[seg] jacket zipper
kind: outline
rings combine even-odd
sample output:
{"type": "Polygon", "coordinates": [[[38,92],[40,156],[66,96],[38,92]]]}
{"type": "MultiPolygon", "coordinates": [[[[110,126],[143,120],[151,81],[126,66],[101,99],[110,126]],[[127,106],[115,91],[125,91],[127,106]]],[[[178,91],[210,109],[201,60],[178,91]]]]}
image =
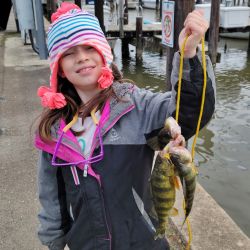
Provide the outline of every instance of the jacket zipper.
{"type": "Polygon", "coordinates": [[[98,188],[102,203],[102,204],[104,211],[104,218],[108,233],[109,243],[109,249],[111,250],[112,248],[112,238],[111,231],[108,224],[106,213],[106,209],[104,201],[102,189],[101,188],[99,184],[98,188]]]}
{"type": "MultiPolygon", "coordinates": [[[[109,236],[109,249],[111,250],[112,248],[112,236],[111,231],[108,224],[107,219],[106,213],[106,209],[102,192],[101,185],[98,181],[99,186],[98,189],[99,189],[99,193],[101,198],[104,210],[104,218],[108,232],[109,236]]],[[[134,109],[134,105],[132,105],[113,121],[110,125],[106,130],[102,136],[106,134],[109,130],[110,128],[114,126],[117,121],[124,115],[134,109]]],[[[92,147],[92,151],[91,156],[93,153],[93,152],[97,145],[97,142],[93,148],[92,147]]],[[[84,177],[87,177],[87,173],[86,171],[86,176],[84,177]]]]}

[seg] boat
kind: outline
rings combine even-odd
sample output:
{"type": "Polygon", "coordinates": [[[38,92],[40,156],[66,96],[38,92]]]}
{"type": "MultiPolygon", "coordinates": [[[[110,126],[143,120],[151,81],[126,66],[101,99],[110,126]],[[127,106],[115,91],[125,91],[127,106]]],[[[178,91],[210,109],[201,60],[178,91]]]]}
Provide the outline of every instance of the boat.
{"type": "Polygon", "coordinates": [[[151,9],[156,9],[156,0],[144,0],[142,1],[142,5],[144,8],[151,9]]]}
{"type": "Polygon", "coordinates": [[[138,1],[136,0],[129,0],[128,3],[128,9],[135,9],[138,3],[138,1]]]}
{"type": "MultiPolygon", "coordinates": [[[[128,7],[128,9],[135,9],[138,4],[138,1],[140,0],[129,0],[127,1],[128,7]]],[[[110,2],[116,2],[117,7],[118,9],[118,5],[119,5],[121,1],[119,0],[107,0],[110,2]]],[[[123,4],[125,4],[125,0],[123,0],[123,4]]]]}

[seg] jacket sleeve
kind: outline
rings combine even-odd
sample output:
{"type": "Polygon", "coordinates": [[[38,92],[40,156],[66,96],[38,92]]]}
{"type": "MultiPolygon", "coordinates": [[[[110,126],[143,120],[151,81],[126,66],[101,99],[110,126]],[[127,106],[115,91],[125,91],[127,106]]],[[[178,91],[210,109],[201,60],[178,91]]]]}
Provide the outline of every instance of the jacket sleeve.
{"type": "MultiPolygon", "coordinates": [[[[201,106],[202,93],[204,84],[203,80],[204,78],[203,70],[201,62],[201,54],[199,51],[196,56],[190,59],[184,59],[184,71],[182,79],[181,90],[180,106],[179,117],[179,125],[181,126],[182,134],[185,138],[187,140],[195,134],[196,129],[201,106]]],[[[204,127],[210,120],[214,112],[215,108],[215,97],[216,91],[214,71],[210,60],[208,56],[206,57],[207,75],[207,82],[204,107],[201,123],[200,129],[204,127]]],[[[178,78],[179,72],[180,56],[178,52],[175,55],[173,62],[173,68],[171,76],[171,81],[173,85],[172,92],[172,97],[171,101],[175,103],[170,104],[169,112],[171,116],[175,117],[176,111],[176,94],[178,87],[178,78]]]]}
{"type": "MultiPolygon", "coordinates": [[[[155,93],[135,87],[134,94],[134,101],[139,111],[142,110],[140,117],[143,117],[141,122],[142,126],[141,129],[145,130],[145,136],[148,143],[154,150],[159,150],[163,146],[157,142],[156,137],[163,126],[166,118],[172,115],[175,119],[176,107],[176,94],[178,86],[178,81],[180,58],[179,52],[176,52],[173,61],[173,68],[171,76],[172,91],[163,93],[155,93]]],[[[193,59],[184,59],[181,93],[179,124],[182,130],[182,133],[186,140],[193,136],[196,130],[200,109],[203,86],[203,72],[201,62],[201,56],[199,52],[193,59]]],[[[211,118],[215,107],[215,79],[212,65],[208,57],[206,58],[207,66],[207,82],[204,112],[202,117],[201,128],[205,126],[211,118]]]]}
{"type": "Polygon", "coordinates": [[[41,210],[38,216],[40,222],[40,226],[38,230],[38,236],[42,243],[47,246],[51,250],[63,250],[66,244],[65,241],[65,236],[69,228],[69,216],[67,212],[66,205],[65,189],[63,180],[62,175],[61,169],[50,165],[51,155],[45,152],[41,151],[39,152],[38,173],[38,190],[39,198],[41,206],[41,210]]]}

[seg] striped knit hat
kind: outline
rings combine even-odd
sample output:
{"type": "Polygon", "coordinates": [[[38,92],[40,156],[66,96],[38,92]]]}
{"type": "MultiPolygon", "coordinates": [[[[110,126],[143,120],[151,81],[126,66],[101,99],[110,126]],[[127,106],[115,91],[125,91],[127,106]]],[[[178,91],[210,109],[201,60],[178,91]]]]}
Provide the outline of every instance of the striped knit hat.
{"type": "Polygon", "coordinates": [[[66,100],[62,93],[57,92],[58,63],[60,58],[65,51],[74,46],[81,45],[86,45],[95,48],[103,58],[104,65],[102,74],[98,81],[100,88],[107,88],[113,83],[113,77],[111,69],[109,67],[113,60],[111,49],[103,33],[98,20],[95,16],[85,11],[83,11],[75,4],[67,2],[63,2],[60,8],[51,16],[52,22],[48,31],[48,45],[50,65],[51,74],[50,79],[50,88],[43,86],[38,89],[38,96],[41,98],[42,106],[52,109],[56,109],[64,107],[66,104],[66,100]]]}

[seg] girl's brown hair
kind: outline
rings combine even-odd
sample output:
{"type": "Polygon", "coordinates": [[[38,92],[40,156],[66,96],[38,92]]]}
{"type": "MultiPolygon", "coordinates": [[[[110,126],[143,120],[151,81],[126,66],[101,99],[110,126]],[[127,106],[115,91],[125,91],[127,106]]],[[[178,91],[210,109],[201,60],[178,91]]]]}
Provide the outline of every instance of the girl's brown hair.
{"type": "MultiPolygon", "coordinates": [[[[38,132],[42,140],[47,141],[51,141],[51,126],[57,121],[61,118],[65,119],[65,122],[68,123],[72,120],[74,115],[78,113],[82,120],[89,115],[92,110],[96,107],[102,111],[103,106],[107,99],[108,99],[112,96],[118,98],[115,94],[113,90],[112,85],[108,88],[103,90],[99,93],[87,103],[83,104],[73,85],[66,78],[62,78],[58,75],[58,92],[63,93],[67,102],[66,106],[60,109],[55,109],[53,110],[47,109],[42,113],[39,125],[38,126],[38,132]]],[[[115,81],[122,83],[123,82],[121,73],[118,69],[116,65],[112,63],[111,67],[115,81]]]]}

